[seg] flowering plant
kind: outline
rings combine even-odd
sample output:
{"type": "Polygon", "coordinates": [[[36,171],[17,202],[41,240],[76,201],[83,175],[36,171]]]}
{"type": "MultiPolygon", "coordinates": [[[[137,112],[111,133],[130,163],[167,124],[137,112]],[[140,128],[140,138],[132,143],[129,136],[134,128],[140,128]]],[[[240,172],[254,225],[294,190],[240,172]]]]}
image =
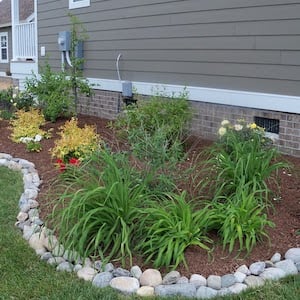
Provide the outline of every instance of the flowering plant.
{"type": "Polygon", "coordinates": [[[82,129],[78,125],[78,120],[75,118],[70,119],[72,120],[66,122],[60,129],[61,130],[59,134],[61,138],[55,141],[55,147],[50,150],[52,157],[57,157],[57,163],[61,170],[65,170],[66,165],[69,164],[78,166],[80,162],[85,159],[95,151],[99,148],[100,138],[96,131],[95,127],[86,125],[82,129]]]}
{"type": "Polygon", "coordinates": [[[41,129],[40,127],[45,124],[45,120],[38,109],[30,108],[30,111],[20,110],[15,113],[16,118],[10,121],[10,125],[12,126],[12,131],[11,138],[14,142],[18,143],[22,143],[26,144],[27,150],[31,152],[39,152],[42,148],[40,143],[43,138],[48,138],[51,136],[50,131],[47,132],[41,129]]]}

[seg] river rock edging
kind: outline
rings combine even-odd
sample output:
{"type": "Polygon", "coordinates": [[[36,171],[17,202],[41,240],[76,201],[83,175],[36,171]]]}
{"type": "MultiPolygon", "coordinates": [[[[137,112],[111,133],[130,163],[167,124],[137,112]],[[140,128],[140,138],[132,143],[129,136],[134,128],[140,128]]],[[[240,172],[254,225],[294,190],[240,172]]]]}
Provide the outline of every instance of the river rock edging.
{"type": "Polygon", "coordinates": [[[65,250],[51,230],[45,227],[43,222],[39,217],[37,198],[41,181],[33,163],[20,158],[13,158],[10,154],[0,153],[0,165],[21,172],[23,176],[24,190],[19,201],[19,211],[15,225],[22,231],[23,237],[35,251],[40,259],[55,267],[58,271],[75,272],[79,278],[89,281],[95,286],[101,288],[109,286],[124,294],[136,294],[140,296],[172,296],[179,295],[192,298],[207,299],[220,295],[237,294],[249,288],[263,285],[268,280],[277,280],[286,276],[300,273],[300,248],[290,248],[282,258],[281,253],[276,253],[267,261],[261,261],[255,262],[249,266],[243,265],[238,268],[235,273],[221,276],[211,275],[206,278],[200,274],[194,274],[189,278],[180,275],[179,271],[171,271],[163,277],[159,270],[148,269],[143,272],[139,266],[134,266],[129,270],[114,267],[111,262],[102,267],[102,261],[93,261],[88,258],[83,261],[75,252],[65,250]]]}

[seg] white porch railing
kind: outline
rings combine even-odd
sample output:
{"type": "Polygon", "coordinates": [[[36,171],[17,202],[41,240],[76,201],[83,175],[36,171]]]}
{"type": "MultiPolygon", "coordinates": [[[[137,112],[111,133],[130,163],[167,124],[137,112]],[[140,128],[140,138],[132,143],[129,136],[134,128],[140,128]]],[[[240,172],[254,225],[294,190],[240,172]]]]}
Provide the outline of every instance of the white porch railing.
{"type": "Polygon", "coordinates": [[[36,39],[35,26],[35,22],[29,22],[31,23],[17,24],[16,23],[15,30],[15,52],[16,50],[15,57],[17,59],[35,59],[37,54],[36,47],[36,39]]]}

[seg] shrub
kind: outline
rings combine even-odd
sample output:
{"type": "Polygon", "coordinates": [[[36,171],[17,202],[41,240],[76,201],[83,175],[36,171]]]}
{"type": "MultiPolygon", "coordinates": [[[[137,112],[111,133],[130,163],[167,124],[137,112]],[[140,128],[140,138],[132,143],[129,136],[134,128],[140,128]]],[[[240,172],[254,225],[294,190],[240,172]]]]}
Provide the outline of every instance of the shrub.
{"type": "Polygon", "coordinates": [[[183,262],[187,268],[184,252],[188,246],[194,245],[209,251],[209,247],[205,244],[211,242],[206,235],[209,222],[210,210],[196,210],[195,206],[190,202],[186,202],[186,193],[182,191],[181,195],[170,193],[165,194],[165,200],[160,203],[156,201],[149,203],[147,207],[141,211],[141,222],[139,235],[141,239],[137,244],[137,248],[146,258],[146,262],[153,260],[155,268],[164,266],[176,268],[179,263],[183,262]]]}
{"type": "Polygon", "coordinates": [[[70,120],[64,123],[64,125],[59,128],[61,130],[59,134],[61,139],[56,140],[54,148],[50,150],[52,156],[62,160],[63,163],[67,163],[73,158],[83,160],[89,157],[91,154],[99,149],[100,141],[101,143],[100,136],[96,132],[96,127],[85,125],[82,129],[78,125],[78,121],[75,117],[70,120]]]}
{"type": "Polygon", "coordinates": [[[16,118],[11,120],[10,123],[12,127],[12,131],[11,138],[14,142],[19,143],[25,143],[28,151],[34,151],[39,152],[41,149],[40,141],[44,138],[48,138],[51,136],[50,132],[47,132],[41,129],[40,127],[45,124],[45,119],[41,114],[39,110],[32,108],[28,111],[20,110],[15,113],[16,118]]]}

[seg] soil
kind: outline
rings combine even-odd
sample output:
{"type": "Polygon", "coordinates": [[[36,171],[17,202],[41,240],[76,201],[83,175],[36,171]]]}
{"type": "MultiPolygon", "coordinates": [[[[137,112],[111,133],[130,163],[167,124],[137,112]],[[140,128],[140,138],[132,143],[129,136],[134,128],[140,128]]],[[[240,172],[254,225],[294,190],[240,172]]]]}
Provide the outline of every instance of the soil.
{"type": "MultiPolygon", "coordinates": [[[[214,251],[209,257],[206,252],[194,247],[187,248],[185,255],[190,270],[186,270],[182,265],[176,269],[183,275],[188,276],[195,273],[207,276],[211,274],[218,275],[222,275],[233,272],[240,266],[244,264],[249,265],[256,261],[270,259],[275,252],[279,252],[283,255],[289,248],[300,246],[300,158],[285,156],[283,158],[290,162],[293,166],[291,170],[281,170],[280,175],[281,196],[279,201],[274,202],[275,208],[274,212],[269,212],[269,217],[277,226],[273,229],[268,230],[270,241],[265,241],[256,245],[251,254],[246,257],[242,255],[237,257],[235,253],[229,255],[227,251],[223,251],[222,246],[220,246],[217,236],[210,236],[214,241],[214,251]]],[[[39,200],[40,206],[40,212],[42,219],[49,213],[49,206],[47,206],[46,195],[51,180],[57,176],[59,172],[54,165],[55,161],[51,157],[49,150],[54,146],[54,142],[57,137],[58,128],[66,121],[61,119],[54,123],[49,123],[44,126],[48,129],[53,128],[53,138],[42,141],[42,151],[38,153],[26,152],[24,144],[16,144],[9,139],[11,132],[8,121],[0,120],[0,153],[7,153],[13,156],[26,159],[34,163],[39,174],[43,182],[40,188],[39,200]]],[[[109,121],[95,117],[80,115],[79,120],[81,125],[86,124],[95,125],[99,134],[105,142],[111,144],[116,140],[113,131],[107,126],[109,121]]],[[[213,142],[196,137],[190,137],[188,147],[191,155],[197,153],[205,148],[213,142]]],[[[150,266],[144,266],[141,260],[135,260],[144,269],[150,266]]],[[[193,163],[191,159],[187,164],[193,163]]]]}

